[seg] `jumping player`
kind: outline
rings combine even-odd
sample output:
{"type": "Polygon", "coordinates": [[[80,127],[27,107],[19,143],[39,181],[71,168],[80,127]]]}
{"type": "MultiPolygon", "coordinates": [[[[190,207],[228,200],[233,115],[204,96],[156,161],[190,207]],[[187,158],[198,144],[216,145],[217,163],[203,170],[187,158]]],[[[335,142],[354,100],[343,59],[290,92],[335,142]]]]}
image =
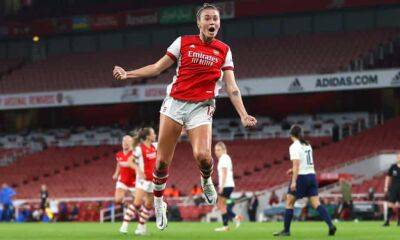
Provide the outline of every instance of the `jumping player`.
{"type": "Polygon", "coordinates": [[[157,227],[161,230],[167,228],[166,204],[163,200],[163,193],[168,178],[169,166],[172,160],[176,144],[184,126],[186,130],[193,150],[193,154],[201,173],[201,183],[206,203],[212,205],[216,203],[217,193],[210,177],[213,171],[213,162],[211,154],[212,118],[215,108],[215,99],[222,84],[221,79],[225,82],[227,94],[239,115],[244,127],[254,127],[257,122],[255,118],[247,114],[240,92],[235,80],[233,69],[232,53],[228,45],[216,39],[217,34],[220,27],[220,11],[213,5],[205,4],[197,11],[197,25],[199,29],[199,35],[184,36],[178,37],[167,50],[166,54],[156,63],[131,71],[125,71],[122,67],[115,66],[113,72],[114,77],[118,80],[130,78],[139,78],[156,76],[177,62],[177,69],[173,81],[167,88],[167,95],[161,107],[160,122],[156,166],[153,173],[154,193],[154,203],[157,227]]]}
{"type": "Polygon", "coordinates": [[[153,194],[153,170],[155,166],[156,160],[156,144],[155,142],[156,136],[155,132],[153,128],[144,128],[139,131],[138,135],[141,142],[135,149],[135,156],[137,160],[140,171],[144,173],[142,177],[137,176],[136,183],[136,188],[134,202],[129,207],[124,217],[124,221],[128,224],[131,219],[135,216],[138,216],[138,221],[139,223],[135,232],[136,235],[147,235],[147,230],[146,223],[153,213],[153,203],[154,199],[153,194]]]}
{"type": "Polygon", "coordinates": [[[325,221],[329,228],[329,235],[335,235],[336,227],[333,225],[330,217],[324,206],[320,204],[318,193],[318,188],[313,161],[312,146],[302,137],[302,128],[298,125],[293,125],[290,130],[290,137],[293,142],[289,149],[290,157],[293,167],[287,172],[292,175],[290,186],[286,199],[286,209],[284,219],[284,230],[273,235],[276,236],[290,236],[290,226],[293,216],[293,208],[296,200],[301,198],[308,197],[313,208],[317,211],[321,218],[325,221]]]}
{"type": "Polygon", "coordinates": [[[230,157],[227,153],[226,145],[222,142],[218,142],[215,146],[215,154],[218,159],[218,164],[217,166],[219,182],[219,187],[218,191],[219,195],[217,202],[218,209],[219,209],[222,215],[223,227],[216,228],[215,231],[220,232],[229,231],[228,222],[230,218],[233,218],[236,224],[236,228],[239,228],[242,218],[242,216],[235,214],[232,210],[232,208],[227,208],[226,201],[230,199],[231,193],[233,192],[235,185],[233,175],[233,165],[230,157]]]}
{"type": "MultiPolygon", "coordinates": [[[[388,201],[388,207],[387,218],[383,226],[387,226],[391,225],[389,224],[393,214],[396,202],[400,202],[400,152],[398,153],[397,154],[397,162],[391,166],[385,179],[384,191],[388,201]]],[[[398,214],[398,218],[397,225],[400,226],[400,214],[398,214]]]]}

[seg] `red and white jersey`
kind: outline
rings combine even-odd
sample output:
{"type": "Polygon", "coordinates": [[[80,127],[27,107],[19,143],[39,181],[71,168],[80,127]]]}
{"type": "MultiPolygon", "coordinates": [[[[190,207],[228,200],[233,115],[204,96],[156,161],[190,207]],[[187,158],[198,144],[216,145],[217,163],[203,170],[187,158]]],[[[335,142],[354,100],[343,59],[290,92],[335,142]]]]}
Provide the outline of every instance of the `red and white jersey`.
{"type": "Polygon", "coordinates": [[[134,187],[135,185],[136,178],[136,174],[135,170],[129,167],[128,164],[128,159],[133,156],[133,152],[131,151],[130,151],[126,154],[125,154],[121,151],[120,151],[116,153],[116,161],[117,161],[120,168],[120,173],[118,179],[118,181],[123,183],[127,186],[130,187],[134,187]]]}
{"type": "Polygon", "coordinates": [[[153,179],[153,171],[155,166],[156,160],[156,148],[157,144],[153,143],[150,147],[148,147],[143,143],[140,144],[140,145],[136,147],[135,152],[138,162],[139,167],[143,172],[145,176],[145,180],[150,181],[154,180],[153,179]]]}
{"type": "Polygon", "coordinates": [[[228,45],[216,39],[209,43],[204,43],[197,34],[178,37],[167,50],[167,55],[177,62],[177,66],[176,73],[171,84],[167,88],[167,95],[175,99],[185,101],[198,102],[214,98],[217,96],[222,84],[223,70],[233,70],[234,66],[232,58],[232,54],[228,45]]]}

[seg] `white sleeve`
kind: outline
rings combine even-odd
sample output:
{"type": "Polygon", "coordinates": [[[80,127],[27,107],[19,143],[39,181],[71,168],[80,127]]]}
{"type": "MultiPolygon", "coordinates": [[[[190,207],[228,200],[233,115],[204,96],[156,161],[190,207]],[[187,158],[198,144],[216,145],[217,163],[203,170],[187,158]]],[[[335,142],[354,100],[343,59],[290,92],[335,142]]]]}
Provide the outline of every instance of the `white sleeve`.
{"type": "Polygon", "coordinates": [[[229,166],[229,156],[223,155],[225,156],[222,156],[219,160],[219,164],[218,164],[220,168],[228,168],[229,166]]]}
{"type": "Polygon", "coordinates": [[[158,142],[155,142],[151,144],[154,146],[157,150],[158,144],[158,142]]]}
{"type": "Polygon", "coordinates": [[[134,155],[137,160],[135,161],[139,161],[139,160],[142,156],[142,151],[140,146],[138,146],[135,148],[134,155]]]}
{"type": "Polygon", "coordinates": [[[294,144],[290,146],[289,151],[290,156],[290,160],[299,160],[300,158],[299,152],[300,150],[298,146],[299,145],[294,144]]]}
{"type": "Polygon", "coordinates": [[[179,37],[168,47],[167,52],[166,54],[170,57],[175,61],[179,58],[180,54],[181,44],[181,37],[179,37]]]}
{"type": "Polygon", "coordinates": [[[232,55],[230,48],[229,49],[226,55],[224,65],[223,63],[222,70],[233,70],[234,68],[233,60],[232,55]]]}

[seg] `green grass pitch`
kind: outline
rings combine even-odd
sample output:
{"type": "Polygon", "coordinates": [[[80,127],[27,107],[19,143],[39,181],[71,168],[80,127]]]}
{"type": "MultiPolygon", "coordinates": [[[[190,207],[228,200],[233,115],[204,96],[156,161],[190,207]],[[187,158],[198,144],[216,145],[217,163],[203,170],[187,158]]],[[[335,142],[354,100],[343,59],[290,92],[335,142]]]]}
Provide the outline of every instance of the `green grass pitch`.
{"type": "MultiPolygon", "coordinates": [[[[133,235],[133,231],[136,227],[135,223],[130,225],[130,233],[126,235],[122,235],[118,231],[120,224],[118,223],[113,224],[109,223],[102,224],[98,223],[54,223],[48,224],[40,223],[10,224],[0,223],[0,240],[11,240],[126,240],[131,239],[154,240],[172,240],[174,239],[187,240],[259,240],[274,239],[272,233],[282,228],[282,223],[277,222],[271,223],[243,223],[239,229],[233,229],[228,232],[214,232],[213,229],[221,225],[214,223],[177,223],[171,222],[167,229],[161,232],[156,229],[154,223],[149,223],[149,235],[137,237],[133,235]]],[[[382,222],[341,222],[337,223],[338,231],[336,237],[328,237],[326,225],[321,222],[294,222],[292,226],[292,236],[284,239],[305,239],[309,240],[320,239],[361,240],[393,240],[400,239],[400,228],[394,223],[388,228],[381,227],[382,222]]]]}

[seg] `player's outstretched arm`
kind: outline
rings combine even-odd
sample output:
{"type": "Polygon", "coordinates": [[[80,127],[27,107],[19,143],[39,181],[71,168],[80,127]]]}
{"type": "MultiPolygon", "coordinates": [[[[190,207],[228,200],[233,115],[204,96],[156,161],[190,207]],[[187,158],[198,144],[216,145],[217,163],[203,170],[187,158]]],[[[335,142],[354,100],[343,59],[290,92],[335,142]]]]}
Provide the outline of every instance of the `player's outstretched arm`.
{"type": "Polygon", "coordinates": [[[239,89],[236,83],[234,74],[233,70],[226,70],[225,72],[224,70],[224,75],[223,79],[226,85],[226,90],[231,102],[234,106],[240,117],[243,125],[245,127],[254,127],[257,123],[257,122],[256,118],[248,114],[245,108],[243,103],[241,94],[239,89]]]}
{"type": "Polygon", "coordinates": [[[158,76],[159,74],[174,64],[174,62],[169,56],[165,55],[159,60],[155,63],[135,70],[127,71],[122,68],[123,67],[116,66],[114,67],[113,72],[113,76],[118,80],[124,80],[130,78],[141,78],[158,76]]]}

